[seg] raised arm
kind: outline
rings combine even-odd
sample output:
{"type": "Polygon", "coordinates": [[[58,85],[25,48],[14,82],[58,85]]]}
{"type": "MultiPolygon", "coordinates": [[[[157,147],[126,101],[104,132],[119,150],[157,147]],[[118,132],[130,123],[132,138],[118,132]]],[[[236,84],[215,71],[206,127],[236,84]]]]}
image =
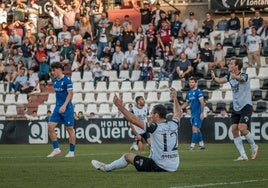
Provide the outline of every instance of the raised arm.
{"type": "Polygon", "coordinates": [[[134,124],[142,129],[144,129],[144,122],[140,120],[132,113],[125,108],[123,104],[122,96],[118,97],[119,96],[115,95],[113,101],[113,102],[117,107],[119,111],[121,111],[124,116],[129,122],[134,124]]]}
{"type": "Polygon", "coordinates": [[[171,94],[173,101],[173,106],[174,110],[173,108],[174,113],[173,114],[173,118],[180,120],[179,119],[181,118],[182,114],[182,110],[177,98],[177,93],[176,89],[172,88],[171,89],[171,94]]]}
{"type": "Polygon", "coordinates": [[[227,81],[225,77],[220,78],[216,77],[215,73],[213,72],[215,71],[211,71],[211,74],[212,80],[219,84],[222,84],[227,82],[227,81]]]}

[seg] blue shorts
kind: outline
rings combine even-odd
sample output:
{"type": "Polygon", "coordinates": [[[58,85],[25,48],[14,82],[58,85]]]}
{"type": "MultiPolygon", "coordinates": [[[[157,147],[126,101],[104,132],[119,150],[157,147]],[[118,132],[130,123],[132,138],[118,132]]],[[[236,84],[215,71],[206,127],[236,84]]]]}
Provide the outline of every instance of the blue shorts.
{"type": "Polygon", "coordinates": [[[61,122],[63,122],[65,126],[73,126],[74,124],[74,109],[72,105],[68,105],[66,108],[66,109],[64,113],[59,113],[59,110],[60,106],[56,106],[49,120],[49,122],[63,123],[61,122]]]}
{"type": "Polygon", "coordinates": [[[192,127],[193,126],[200,128],[202,127],[202,123],[203,121],[199,118],[201,117],[199,117],[195,116],[197,117],[192,117],[191,120],[192,127]]]}

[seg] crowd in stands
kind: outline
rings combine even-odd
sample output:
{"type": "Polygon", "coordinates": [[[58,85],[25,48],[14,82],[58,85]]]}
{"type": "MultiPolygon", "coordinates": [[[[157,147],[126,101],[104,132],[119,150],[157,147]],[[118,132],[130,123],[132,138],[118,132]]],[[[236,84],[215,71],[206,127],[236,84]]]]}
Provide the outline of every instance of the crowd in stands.
{"type": "Polygon", "coordinates": [[[144,81],[155,80],[159,82],[166,76],[170,82],[181,78],[186,80],[191,76],[205,78],[210,70],[217,68],[221,69],[225,68],[227,64],[223,47],[228,40],[232,46],[236,46],[239,40],[239,47],[246,47],[249,66],[261,67],[260,58],[263,48],[267,46],[268,34],[267,21],[262,18],[259,11],[255,11],[255,16],[248,21],[248,27],[243,30],[239,19],[235,12],[225,15],[216,24],[208,11],[204,16],[204,20],[200,26],[194,12],[190,12],[187,19],[181,20],[179,12],[168,13],[163,10],[158,2],[151,4],[145,1],[139,6],[133,6],[141,15],[141,24],[134,32],[132,22],[132,17],[125,15],[124,20],[116,19],[112,22],[106,12],[102,12],[103,6],[101,0],[72,0],[68,1],[60,0],[51,0],[51,6],[48,10],[47,24],[41,25],[39,14],[40,7],[36,4],[35,0],[30,0],[27,5],[20,0],[8,4],[3,1],[0,6],[0,80],[8,83],[7,92],[15,92],[28,93],[39,91],[39,83],[47,84],[50,78],[50,64],[58,61],[71,67],[71,71],[79,71],[82,79],[85,71],[91,71],[93,75],[95,88],[98,81],[105,81],[109,86],[109,71],[116,70],[118,78],[121,70],[129,70],[130,76],[133,70],[141,70],[139,79],[144,81]],[[12,21],[8,24],[8,14],[11,10],[13,14],[12,21]],[[158,73],[154,74],[154,67],[160,67],[158,73]]]}

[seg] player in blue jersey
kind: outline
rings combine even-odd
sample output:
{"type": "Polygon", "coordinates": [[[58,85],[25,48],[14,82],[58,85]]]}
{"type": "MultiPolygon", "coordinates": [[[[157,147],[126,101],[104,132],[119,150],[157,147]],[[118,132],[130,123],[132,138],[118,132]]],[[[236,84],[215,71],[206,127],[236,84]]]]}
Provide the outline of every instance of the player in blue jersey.
{"type": "Polygon", "coordinates": [[[196,143],[199,142],[199,149],[205,149],[205,146],[203,141],[203,137],[201,132],[200,129],[202,126],[203,121],[204,117],[204,110],[205,104],[204,100],[203,93],[198,87],[197,89],[197,79],[193,77],[192,76],[189,80],[189,85],[190,89],[187,93],[186,98],[186,102],[182,105],[182,109],[186,108],[189,104],[190,105],[191,113],[192,134],[192,139],[191,144],[189,148],[189,150],[193,150],[195,146],[196,143]]]}
{"type": "Polygon", "coordinates": [[[103,171],[110,171],[127,167],[130,164],[134,165],[137,171],[156,172],[167,171],[172,172],[177,170],[179,166],[178,139],[178,129],[179,121],[181,117],[181,109],[177,99],[177,92],[175,89],[171,89],[171,93],[174,103],[174,111],[172,120],[166,120],[167,111],[165,107],[161,104],[155,105],[151,111],[149,121],[145,122],[137,117],[125,108],[123,104],[122,98],[120,98],[115,95],[113,102],[124,115],[126,119],[137,126],[142,129],[147,133],[151,133],[151,151],[149,157],[145,157],[131,153],[126,153],[120,158],[116,160],[109,164],[102,163],[96,160],[92,160],[91,162],[94,168],[103,171]]]}
{"type": "Polygon", "coordinates": [[[75,145],[76,141],[74,127],[73,129],[74,123],[74,110],[73,105],[71,101],[73,96],[73,87],[71,79],[67,76],[63,74],[63,67],[60,62],[56,62],[51,65],[51,72],[54,77],[52,81],[56,95],[56,103],[55,108],[49,120],[48,126],[48,130],[50,138],[51,139],[54,150],[46,157],[53,157],[61,155],[61,151],[57,140],[57,136],[55,131],[55,127],[56,127],[58,123],[64,123],[66,129],[69,135],[70,150],[69,151],[66,155],[65,157],[74,157],[75,145]]]}
{"type": "Polygon", "coordinates": [[[258,156],[258,146],[255,142],[252,133],[247,129],[250,125],[251,117],[253,109],[252,105],[252,101],[250,85],[250,81],[247,74],[241,72],[243,66],[243,62],[239,59],[233,58],[230,62],[228,66],[229,74],[221,78],[216,77],[214,72],[212,70],[211,75],[213,80],[218,83],[221,84],[229,82],[230,83],[233,95],[233,109],[231,117],[232,131],[234,139],[234,143],[236,147],[240,154],[240,156],[234,161],[247,161],[248,159],[244,148],[243,143],[241,136],[244,136],[251,147],[251,159],[255,160],[258,156]]]}

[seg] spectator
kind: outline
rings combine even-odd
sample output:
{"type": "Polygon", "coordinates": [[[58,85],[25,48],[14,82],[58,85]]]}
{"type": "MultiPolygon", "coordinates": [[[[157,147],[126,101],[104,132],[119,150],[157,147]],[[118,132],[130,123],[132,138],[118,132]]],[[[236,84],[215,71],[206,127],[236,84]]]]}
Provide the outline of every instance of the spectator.
{"type": "Polygon", "coordinates": [[[30,121],[38,120],[38,118],[37,111],[34,110],[31,115],[25,114],[26,119],[30,121]]]}
{"type": "Polygon", "coordinates": [[[129,15],[125,15],[124,18],[124,22],[123,20],[122,26],[123,26],[126,31],[128,27],[129,30],[133,30],[132,21],[130,19],[129,15]]]}
{"type": "Polygon", "coordinates": [[[55,35],[58,35],[62,30],[64,24],[63,23],[63,14],[61,14],[58,10],[52,11],[53,10],[49,8],[48,11],[49,14],[52,19],[52,22],[53,28],[55,31],[55,35]]]}
{"type": "Polygon", "coordinates": [[[113,38],[113,41],[117,40],[118,36],[120,32],[121,25],[120,20],[119,18],[116,18],[113,23],[111,30],[111,34],[113,38]]]}
{"type": "Polygon", "coordinates": [[[194,76],[197,72],[197,66],[199,62],[199,51],[197,47],[193,45],[193,42],[191,41],[188,42],[188,47],[186,48],[184,52],[187,56],[189,61],[191,62],[191,66],[193,67],[193,72],[192,72],[194,76]]]}
{"type": "Polygon", "coordinates": [[[174,56],[175,54],[178,58],[183,51],[184,51],[186,46],[185,45],[182,37],[178,37],[177,40],[176,38],[173,44],[173,50],[174,56]]]}
{"type": "Polygon", "coordinates": [[[253,26],[253,22],[251,18],[249,21],[248,19],[248,27],[244,28],[244,32],[241,34],[240,39],[240,45],[244,45],[247,38],[247,36],[248,36],[252,34],[251,31],[253,26]]]}
{"type": "Polygon", "coordinates": [[[252,20],[253,22],[253,26],[256,27],[257,30],[261,27],[264,20],[263,19],[260,14],[260,11],[256,10],[255,12],[255,16],[252,20]]]}
{"type": "Polygon", "coordinates": [[[52,47],[57,44],[53,42],[55,41],[54,40],[53,37],[50,37],[48,41],[47,43],[46,41],[45,48],[45,49],[47,52],[52,51],[52,47]]]}
{"type": "Polygon", "coordinates": [[[251,66],[256,63],[258,67],[261,67],[260,58],[262,45],[261,47],[261,40],[260,36],[257,35],[257,31],[255,27],[252,27],[251,31],[251,35],[248,36],[247,39],[246,45],[248,50],[248,60],[249,66],[251,66]]]}
{"type": "Polygon", "coordinates": [[[124,54],[121,50],[121,47],[117,45],[116,47],[115,45],[115,51],[113,55],[111,65],[112,63],[112,70],[116,70],[117,72],[117,76],[119,79],[120,72],[120,68],[123,63],[124,59],[124,54]]]}
{"type": "Polygon", "coordinates": [[[160,15],[160,20],[158,22],[157,27],[158,31],[162,26],[163,21],[164,22],[168,24],[166,25],[170,26],[168,27],[171,28],[171,24],[167,15],[166,12],[161,12],[160,15]]]}
{"type": "Polygon", "coordinates": [[[173,80],[173,77],[176,70],[176,67],[177,63],[174,59],[174,56],[171,52],[168,56],[168,60],[166,61],[164,61],[164,63],[160,70],[158,77],[158,84],[162,79],[164,77],[170,78],[169,79],[170,84],[173,80]]]}
{"type": "Polygon", "coordinates": [[[147,54],[149,59],[154,60],[156,56],[156,52],[157,38],[157,31],[155,29],[153,24],[151,23],[147,26],[149,26],[149,28],[146,32],[147,46],[147,54]]]}
{"type": "Polygon", "coordinates": [[[175,21],[171,22],[171,35],[173,38],[172,40],[174,41],[175,38],[176,40],[179,36],[182,24],[182,22],[180,20],[180,16],[178,12],[175,12],[174,15],[174,20],[175,21]]]}
{"type": "Polygon", "coordinates": [[[191,109],[190,108],[186,108],[186,111],[184,115],[185,118],[191,118],[191,109]]]}
{"type": "Polygon", "coordinates": [[[13,48],[15,49],[11,49],[11,56],[15,63],[16,66],[20,61],[24,64],[23,65],[25,64],[22,62],[22,56],[19,52],[18,48],[13,48]]]}
{"type": "Polygon", "coordinates": [[[188,31],[187,34],[187,35],[184,39],[185,48],[186,47],[188,47],[189,41],[192,41],[194,46],[194,47],[198,47],[198,41],[196,36],[192,31],[188,31]]]}
{"type": "Polygon", "coordinates": [[[81,18],[79,30],[79,34],[83,37],[81,38],[86,39],[89,37],[93,37],[92,26],[88,19],[88,17],[85,16],[81,17],[81,18]]]}
{"type": "Polygon", "coordinates": [[[102,68],[103,70],[102,75],[103,77],[103,81],[107,82],[106,83],[107,89],[109,85],[110,70],[111,72],[112,67],[110,62],[110,58],[109,56],[105,56],[103,59],[102,68]]]}
{"type": "Polygon", "coordinates": [[[60,12],[62,15],[63,13],[63,23],[68,27],[68,31],[70,31],[75,28],[75,17],[76,15],[79,11],[82,1],[83,0],[79,0],[79,4],[74,8],[70,5],[67,5],[67,10],[62,9],[59,5],[58,6],[54,0],[52,2],[54,8],[60,12]]]}
{"type": "Polygon", "coordinates": [[[219,21],[216,26],[216,27],[209,35],[210,40],[211,44],[211,47],[214,48],[215,48],[215,38],[219,36],[220,36],[220,43],[223,44],[225,31],[227,30],[227,23],[228,23],[226,18],[225,15],[222,15],[221,19],[219,21]]]}
{"type": "Polygon", "coordinates": [[[81,80],[83,79],[85,66],[85,60],[86,58],[82,53],[80,49],[76,49],[74,59],[71,70],[74,71],[78,71],[80,72],[80,76],[81,80]]]}
{"type": "Polygon", "coordinates": [[[144,57],[148,57],[147,58],[149,57],[147,56],[146,55],[142,49],[138,49],[137,51],[138,51],[137,55],[135,57],[135,61],[134,70],[140,70],[140,66],[144,59],[144,57]]]}
{"type": "Polygon", "coordinates": [[[49,41],[49,39],[50,41],[52,37],[53,41],[53,44],[57,44],[57,37],[54,33],[54,30],[53,29],[49,29],[47,33],[49,34],[46,36],[45,42],[48,43],[49,41]]]}
{"type": "Polygon", "coordinates": [[[22,42],[22,38],[21,36],[17,34],[17,30],[11,30],[11,33],[9,37],[8,43],[11,49],[12,48],[19,48],[17,47],[21,46],[22,42]]]}
{"type": "Polygon", "coordinates": [[[261,37],[262,45],[264,47],[266,47],[268,44],[267,42],[268,38],[268,22],[265,20],[264,20],[261,27],[257,30],[257,34],[261,37]]]}
{"type": "Polygon", "coordinates": [[[83,48],[83,39],[79,32],[79,29],[72,29],[72,42],[71,42],[74,47],[79,49],[82,50],[83,48]]]}
{"type": "Polygon", "coordinates": [[[156,28],[158,24],[158,23],[161,18],[161,16],[160,18],[161,13],[165,12],[165,11],[161,9],[160,4],[158,1],[155,6],[157,6],[154,8],[156,9],[152,11],[151,14],[151,23],[153,23],[156,28]]]}
{"type": "Polygon", "coordinates": [[[9,58],[8,61],[7,67],[6,65],[4,69],[5,80],[9,83],[13,81],[13,79],[14,81],[17,75],[15,63],[13,59],[11,58],[9,58]]]}
{"type": "Polygon", "coordinates": [[[149,3],[146,1],[145,1],[141,3],[141,7],[140,8],[136,6],[134,7],[136,11],[137,9],[138,13],[139,11],[141,15],[141,26],[143,30],[144,35],[145,33],[149,28],[148,25],[150,23],[151,19],[151,10],[149,6],[149,3]]]}
{"type": "Polygon", "coordinates": [[[5,2],[1,2],[0,5],[0,24],[5,23],[7,23],[7,18],[8,16],[5,4],[5,2]]]}
{"type": "Polygon", "coordinates": [[[50,67],[48,59],[45,55],[43,58],[42,56],[42,60],[39,65],[39,71],[38,75],[39,79],[39,82],[44,81],[45,85],[47,85],[47,83],[50,77],[50,67]]]}
{"type": "Polygon", "coordinates": [[[27,82],[27,76],[25,75],[26,69],[27,68],[22,67],[18,73],[18,74],[15,79],[16,80],[11,80],[11,82],[9,84],[9,92],[12,92],[13,91],[17,93],[17,92],[19,93],[21,89],[22,88],[26,86],[27,82]]]}
{"type": "Polygon", "coordinates": [[[2,29],[1,31],[0,29],[0,53],[5,54],[7,49],[9,48],[9,35],[8,35],[6,30],[2,29]]]}
{"type": "Polygon", "coordinates": [[[94,87],[96,88],[98,80],[99,81],[101,81],[102,77],[102,73],[103,71],[101,67],[99,62],[96,62],[95,65],[92,70],[93,75],[94,79],[94,87]]]}
{"type": "Polygon", "coordinates": [[[134,42],[135,46],[134,49],[136,50],[140,49],[144,52],[145,52],[147,47],[146,48],[147,41],[145,37],[145,35],[143,31],[143,29],[141,26],[137,28],[137,32],[135,33],[135,37],[134,42]]]}
{"type": "Polygon", "coordinates": [[[164,47],[171,44],[171,32],[169,24],[166,22],[162,22],[161,27],[158,31],[157,42],[158,40],[157,44],[157,48],[159,48],[163,50],[165,49],[164,47]]]}
{"type": "Polygon", "coordinates": [[[37,33],[37,29],[39,16],[39,11],[40,9],[39,4],[38,6],[35,2],[37,1],[33,0],[30,0],[29,3],[29,5],[27,9],[28,17],[28,21],[32,22],[36,30],[35,29],[35,33],[37,33]]]}
{"type": "Polygon", "coordinates": [[[85,119],[84,115],[82,111],[79,111],[77,115],[77,120],[85,120],[85,119]]]}
{"type": "Polygon", "coordinates": [[[197,70],[201,73],[204,68],[203,74],[204,78],[206,77],[209,69],[209,64],[213,62],[214,61],[212,52],[209,48],[209,44],[210,43],[206,42],[204,48],[200,50],[200,61],[197,66],[197,70]]]}
{"type": "Polygon", "coordinates": [[[227,29],[225,33],[225,37],[228,38],[233,38],[233,45],[237,44],[236,43],[236,40],[240,33],[240,31],[241,27],[239,18],[237,17],[235,12],[231,12],[230,16],[230,20],[229,18],[227,25],[227,29]]]}
{"type": "Polygon", "coordinates": [[[23,43],[20,49],[20,50],[22,53],[22,58],[21,58],[25,66],[25,67],[30,68],[32,67],[32,55],[34,48],[32,47],[34,47],[32,43],[30,41],[28,37],[25,37],[23,41],[23,43]]]}
{"type": "Polygon", "coordinates": [[[182,25],[181,32],[184,35],[182,36],[186,36],[189,31],[190,31],[194,32],[192,33],[196,35],[198,30],[198,23],[196,19],[194,17],[194,12],[190,12],[189,14],[189,18],[185,19],[185,20],[182,25]]]}
{"type": "Polygon", "coordinates": [[[45,118],[46,122],[50,122],[49,121],[51,114],[51,110],[49,110],[48,109],[47,114],[45,118]]]}
{"type": "Polygon", "coordinates": [[[63,31],[59,32],[58,37],[58,46],[62,46],[64,45],[64,41],[65,39],[69,39],[70,41],[71,37],[71,33],[67,30],[69,28],[65,25],[62,26],[62,30],[63,31]]]}
{"type": "Polygon", "coordinates": [[[191,62],[187,59],[187,55],[183,52],[180,56],[180,60],[178,62],[176,69],[176,71],[180,79],[184,79],[183,78],[187,81],[188,81],[191,74],[192,69],[191,62]]]}
{"type": "Polygon", "coordinates": [[[29,76],[28,77],[27,85],[21,88],[21,93],[26,93],[26,94],[30,93],[34,91],[35,92],[40,92],[39,85],[39,80],[38,75],[34,72],[34,68],[30,68],[28,71],[29,76]]]}
{"type": "Polygon", "coordinates": [[[200,37],[202,38],[207,36],[213,31],[214,27],[214,21],[211,17],[211,13],[207,12],[206,15],[206,20],[203,21],[202,26],[203,32],[200,32],[200,37]]]}
{"type": "Polygon", "coordinates": [[[50,60],[50,64],[54,63],[55,62],[60,62],[60,52],[58,50],[57,45],[53,45],[50,52],[49,50],[48,52],[48,56],[50,60]]]}
{"type": "Polygon", "coordinates": [[[15,21],[19,21],[23,22],[25,20],[26,14],[27,7],[26,4],[22,3],[22,1],[20,0],[16,0],[15,4],[11,4],[14,6],[10,9],[14,10],[13,20],[15,21]]]}
{"type": "Polygon", "coordinates": [[[97,56],[96,53],[95,54],[91,48],[87,48],[83,53],[83,54],[85,57],[85,70],[92,70],[95,64],[95,62],[99,61],[98,60],[96,56],[97,56]]]}
{"type": "Polygon", "coordinates": [[[220,113],[215,117],[224,118],[228,118],[229,116],[225,107],[224,107],[220,109],[220,113]]]}
{"type": "Polygon", "coordinates": [[[137,51],[133,49],[133,44],[131,43],[128,44],[128,49],[125,53],[124,56],[124,60],[122,65],[121,66],[121,70],[129,70],[130,72],[131,73],[134,68],[135,60],[136,54],[137,56],[137,51]]]}
{"type": "Polygon", "coordinates": [[[153,66],[151,62],[150,61],[146,55],[143,59],[142,63],[140,65],[140,71],[141,71],[139,80],[143,81],[147,82],[146,81],[154,79],[153,78],[153,66]]]}
{"type": "Polygon", "coordinates": [[[5,77],[5,71],[4,73],[5,68],[5,64],[4,66],[2,59],[0,59],[0,82],[3,82],[5,77]]]}
{"type": "Polygon", "coordinates": [[[127,26],[129,27],[124,28],[124,30],[122,34],[123,34],[122,37],[122,44],[121,42],[122,46],[123,52],[126,52],[128,49],[128,44],[131,43],[133,44],[135,37],[135,33],[133,31],[131,26],[127,26]]]}
{"type": "Polygon", "coordinates": [[[209,70],[216,68],[218,68],[223,69],[225,66],[225,53],[223,49],[223,45],[220,43],[218,43],[214,54],[214,61],[209,64],[209,70]]]}
{"type": "Polygon", "coordinates": [[[75,50],[74,46],[70,44],[70,41],[67,37],[66,39],[65,37],[63,46],[61,46],[60,51],[60,57],[61,61],[63,64],[67,64],[71,65],[73,62],[74,58],[74,54],[75,50]]]}

